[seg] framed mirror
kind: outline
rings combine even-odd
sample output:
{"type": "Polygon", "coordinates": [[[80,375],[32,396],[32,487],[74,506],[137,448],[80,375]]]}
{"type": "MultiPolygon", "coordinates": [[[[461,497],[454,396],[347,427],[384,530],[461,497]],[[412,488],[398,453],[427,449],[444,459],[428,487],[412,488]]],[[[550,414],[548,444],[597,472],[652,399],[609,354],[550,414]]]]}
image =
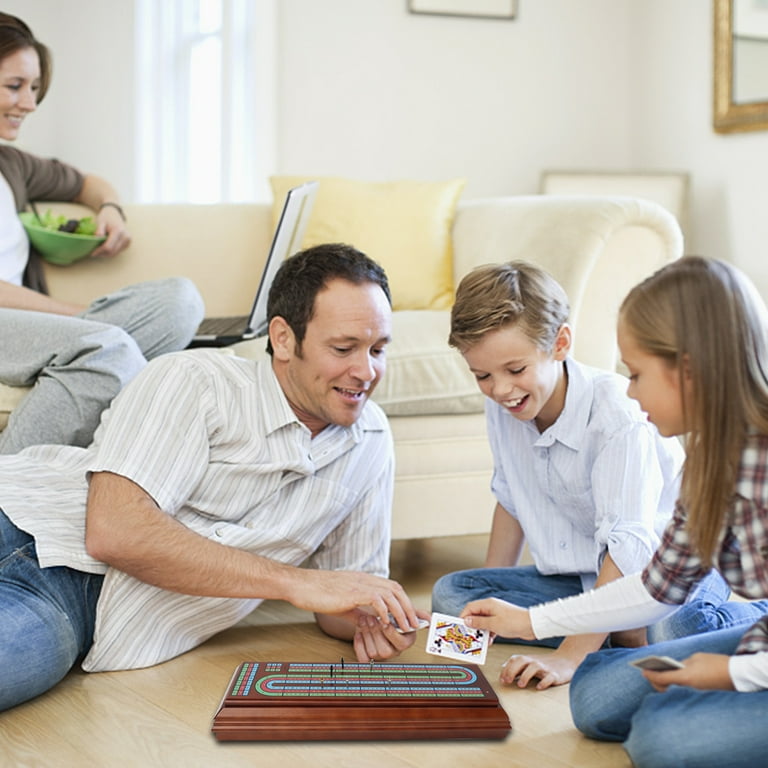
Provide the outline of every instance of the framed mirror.
{"type": "Polygon", "coordinates": [[[768,2],[764,0],[714,0],[714,129],[720,133],[768,129],[768,2]]]}

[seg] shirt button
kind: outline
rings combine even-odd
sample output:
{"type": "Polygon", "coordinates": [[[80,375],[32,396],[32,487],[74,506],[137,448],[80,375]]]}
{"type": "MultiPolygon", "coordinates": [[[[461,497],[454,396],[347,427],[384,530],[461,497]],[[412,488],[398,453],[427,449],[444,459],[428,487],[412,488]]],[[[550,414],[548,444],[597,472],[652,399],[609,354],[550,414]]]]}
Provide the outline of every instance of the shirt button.
{"type": "Polygon", "coordinates": [[[559,547],[562,551],[563,550],[567,549],[568,546],[566,541],[560,541],[559,543],[559,547]]]}

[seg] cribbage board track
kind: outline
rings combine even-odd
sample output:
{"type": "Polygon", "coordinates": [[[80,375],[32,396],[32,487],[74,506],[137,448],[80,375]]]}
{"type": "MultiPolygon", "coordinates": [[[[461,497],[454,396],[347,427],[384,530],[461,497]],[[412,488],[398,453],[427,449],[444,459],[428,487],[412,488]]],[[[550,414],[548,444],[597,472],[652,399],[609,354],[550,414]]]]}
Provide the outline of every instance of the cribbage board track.
{"type": "Polygon", "coordinates": [[[334,664],[311,662],[242,662],[235,671],[213,721],[212,732],[220,741],[278,741],[448,739],[505,739],[511,729],[510,721],[488,681],[477,667],[457,664],[349,663],[342,662],[334,664]]]}

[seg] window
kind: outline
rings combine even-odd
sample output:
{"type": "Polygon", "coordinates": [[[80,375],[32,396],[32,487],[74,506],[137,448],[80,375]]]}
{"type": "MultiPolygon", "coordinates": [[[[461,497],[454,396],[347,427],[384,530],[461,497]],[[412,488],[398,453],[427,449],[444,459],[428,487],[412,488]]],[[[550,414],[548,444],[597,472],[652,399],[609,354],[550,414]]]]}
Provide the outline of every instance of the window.
{"type": "Polygon", "coordinates": [[[273,170],[275,152],[274,105],[275,0],[137,0],[137,65],[136,82],[137,126],[137,194],[139,202],[237,202],[270,199],[267,178],[273,170]]]}

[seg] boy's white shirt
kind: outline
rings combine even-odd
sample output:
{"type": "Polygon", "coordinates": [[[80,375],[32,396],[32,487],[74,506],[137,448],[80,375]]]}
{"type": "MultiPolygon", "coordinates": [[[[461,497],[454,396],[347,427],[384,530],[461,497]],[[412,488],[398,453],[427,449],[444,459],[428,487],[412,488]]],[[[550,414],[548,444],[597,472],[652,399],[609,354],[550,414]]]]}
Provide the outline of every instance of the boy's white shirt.
{"type": "Polygon", "coordinates": [[[580,573],[583,589],[593,588],[606,549],[622,573],[632,573],[643,569],[660,543],[660,535],[672,513],[679,488],[679,472],[684,456],[678,440],[661,438],[635,403],[625,396],[627,380],[617,374],[594,369],[567,358],[568,387],[563,411],[553,425],[540,434],[532,422],[521,422],[492,400],[485,401],[488,435],[494,457],[493,493],[500,504],[520,523],[537,569],[543,574],[580,573]]]}

